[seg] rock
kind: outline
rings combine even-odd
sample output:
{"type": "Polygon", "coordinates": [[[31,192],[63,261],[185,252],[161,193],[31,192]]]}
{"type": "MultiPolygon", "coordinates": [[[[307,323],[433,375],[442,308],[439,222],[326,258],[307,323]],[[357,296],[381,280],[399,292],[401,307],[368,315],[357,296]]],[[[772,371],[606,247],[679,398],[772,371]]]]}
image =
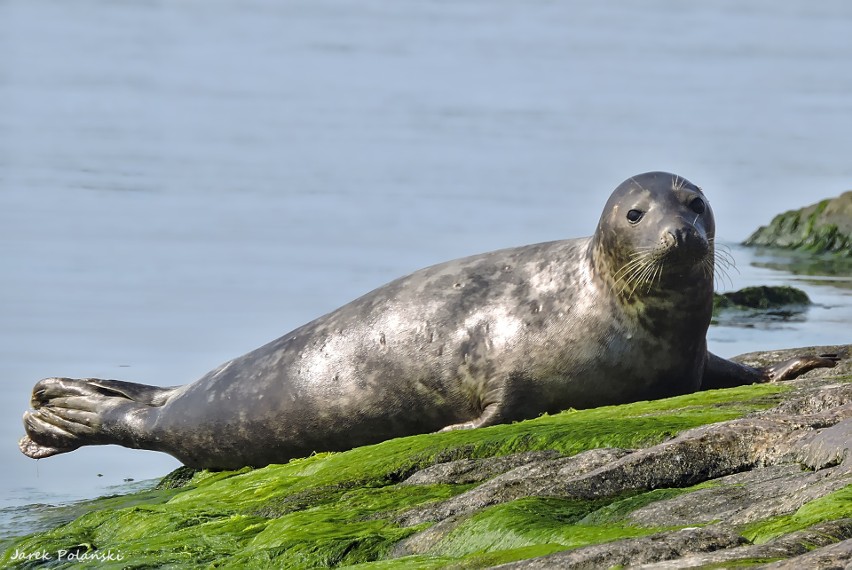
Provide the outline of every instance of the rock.
{"type": "Polygon", "coordinates": [[[803,250],[815,253],[832,253],[844,256],[852,256],[852,190],[834,199],[828,199],[801,209],[789,211],[776,216],[768,226],[761,227],[745,240],[744,245],[755,246],[765,246],[803,250]]]}
{"type": "Polygon", "coordinates": [[[836,425],[813,433],[806,434],[796,445],[794,459],[801,464],[813,469],[818,470],[843,464],[852,458],[850,451],[852,447],[852,419],[845,419],[836,425]]]}
{"type": "MultiPolygon", "coordinates": [[[[397,555],[423,553],[436,546],[468,516],[490,506],[527,497],[556,497],[587,501],[621,497],[629,493],[664,488],[682,488],[713,480],[715,486],[654,503],[631,513],[627,520],[642,526],[689,526],[723,519],[729,525],[743,525],[793,511],[808,503],[852,484],[849,468],[836,460],[845,457],[850,444],[844,427],[852,417],[852,384],[844,383],[821,387],[801,388],[795,399],[805,403],[786,405],[749,417],[688,430],[671,440],[643,450],[594,450],[569,458],[537,460],[512,470],[458,496],[436,504],[410,511],[397,519],[404,526],[432,520],[440,524],[412,536],[393,551],[397,555]],[[803,470],[799,462],[817,446],[821,471],[803,470]],[[831,457],[836,468],[827,470],[824,457],[831,457]],[[809,413],[789,414],[787,409],[805,410],[809,413]]],[[[519,568],[545,568],[549,564],[582,568],[625,563],[621,557],[600,558],[607,549],[590,548],[582,565],[576,555],[553,555],[545,565],[515,566],[519,568]]],[[[625,543],[623,555],[629,560],[655,560],[656,554],[638,558],[636,549],[651,543],[673,552],[682,552],[669,543],[669,534],[625,543]]]]}
{"type": "MultiPolygon", "coordinates": [[[[799,570],[807,568],[819,569],[848,568],[852,559],[852,539],[848,539],[841,542],[799,555],[788,560],[784,560],[765,566],[766,570],[799,570]]],[[[812,538],[819,538],[818,535],[812,538]]]]}
{"type": "Polygon", "coordinates": [[[659,533],[637,539],[629,539],[562,552],[535,559],[496,566],[502,570],[532,570],[536,569],[547,570],[555,568],[568,569],[587,569],[591,570],[622,566],[629,567],[655,561],[676,559],[699,552],[717,551],[721,549],[730,549],[741,545],[747,541],[731,529],[715,526],[703,528],[689,528],[671,532],[659,533]]]}
{"type": "Polygon", "coordinates": [[[762,567],[766,568],[798,570],[809,568],[818,569],[843,568],[852,556],[852,519],[847,518],[815,525],[805,530],[797,531],[762,544],[749,545],[675,558],[662,562],[637,565],[641,570],[677,570],[685,568],[708,567],[732,567],[753,566],[749,562],[770,560],[787,559],[762,567]]]}
{"type": "Polygon", "coordinates": [[[480,459],[464,459],[437,464],[416,472],[400,484],[405,485],[450,484],[463,484],[483,481],[522,465],[556,458],[560,454],[552,451],[530,452],[522,453],[499,457],[480,459]]]}
{"type": "Polygon", "coordinates": [[[201,470],[194,468],[185,466],[181,466],[162,478],[156,487],[157,490],[182,488],[189,484],[195,474],[201,470]]]}
{"type": "Polygon", "coordinates": [[[787,286],[754,286],[731,292],[714,293],[712,324],[717,325],[749,327],[772,322],[801,320],[812,303],[806,292],[796,288],[787,286]]]}
{"type": "Polygon", "coordinates": [[[444,502],[429,505],[407,512],[396,520],[405,527],[429,521],[438,521],[454,516],[474,512],[489,506],[514,500],[522,497],[539,495],[555,481],[570,477],[577,477],[606,465],[630,453],[626,450],[606,448],[586,451],[571,457],[555,459],[544,458],[528,462],[524,465],[510,470],[480,486],[444,502]]]}
{"type": "Polygon", "coordinates": [[[757,286],[755,287],[747,287],[737,291],[718,294],[714,294],[714,310],[730,308],[766,309],[777,308],[793,305],[806,306],[812,304],[806,292],[796,288],[787,286],[757,286]]]}
{"type": "MultiPolygon", "coordinates": [[[[115,567],[175,567],[220,565],[290,568],[366,567],[469,568],[591,568],[617,566],[658,568],[750,566],[772,562],[783,568],[842,567],[850,562],[852,533],[852,345],[751,353],[738,359],[757,367],[805,353],[840,355],[836,368],[812,370],[795,381],[704,392],[661,400],[556,414],[514,424],[404,438],[340,453],[322,454],[281,465],[230,472],[174,472],[171,488],[99,500],[76,508],[66,524],[9,542],[0,566],[27,567],[15,554],[72,552],[100,563],[98,555],[122,555],[115,567]]],[[[73,567],[55,559],[50,567],[73,567]]]]}
{"type": "Polygon", "coordinates": [[[634,511],[627,517],[631,522],[644,526],[686,526],[692,524],[707,524],[721,519],[730,525],[745,525],[771,517],[795,511],[806,503],[838,490],[850,483],[842,471],[804,471],[801,464],[789,463],[751,470],[716,479],[713,485],[669,499],[658,501],[634,511]]]}

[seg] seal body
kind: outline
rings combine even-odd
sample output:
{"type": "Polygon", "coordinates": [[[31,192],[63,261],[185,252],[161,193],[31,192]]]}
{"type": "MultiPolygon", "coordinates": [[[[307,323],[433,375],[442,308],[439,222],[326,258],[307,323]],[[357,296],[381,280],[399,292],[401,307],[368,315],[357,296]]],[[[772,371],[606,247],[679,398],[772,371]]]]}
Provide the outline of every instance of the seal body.
{"type": "Polygon", "coordinates": [[[394,281],[247,354],[230,361],[190,384],[170,389],[111,380],[48,378],[34,387],[31,411],[23,417],[27,434],[19,446],[30,457],[44,457],[86,445],[108,443],[167,452],[190,466],[217,468],[267,465],[322,451],[342,450],[405,435],[482,426],[534,417],[542,413],[661,397],[702,389],[770,379],[767,373],[707,354],[705,336],[712,313],[714,219],[702,190],[677,175],[655,172],[632,177],[613,191],[593,237],[543,243],[486,253],[429,267],[394,281]]]}

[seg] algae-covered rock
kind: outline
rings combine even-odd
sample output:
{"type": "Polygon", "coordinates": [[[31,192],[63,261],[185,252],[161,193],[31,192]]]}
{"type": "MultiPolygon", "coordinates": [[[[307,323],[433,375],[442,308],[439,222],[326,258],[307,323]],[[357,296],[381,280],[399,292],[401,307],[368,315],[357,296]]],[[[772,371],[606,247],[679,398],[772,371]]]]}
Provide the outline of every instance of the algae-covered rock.
{"type": "Polygon", "coordinates": [[[815,253],[832,253],[852,258],[852,191],[848,191],[836,198],[828,199],[798,210],[793,210],[780,214],[774,218],[768,226],[761,227],[745,240],[744,245],[755,246],[764,246],[803,250],[815,253]]]}
{"type": "Polygon", "coordinates": [[[714,312],[724,309],[734,308],[747,309],[768,309],[779,308],[793,305],[806,306],[811,304],[810,299],[806,293],[800,289],[788,286],[756,286],[747,287],[737,291],[714,294],[714,312]]]}
{"type": "MultiPolygon", "coordinates": [[[[185,485],[128,496],[126,504],[91,502],[88,513],[52,530],[17,539],[0,560],[0,565],[16,567],[152,568],[156,567],[313,568],[484,568],[504,564],[520,568],[588,568],[653,564],[678,568],[692,565],[747,566],[782,559],[806,568],[815,561],[848,561],[852,551],[844,545],[852,538],[852,369],[849,358],[852,345],[811,349],[840,356],[837,368],[815,370],[795,381],[704,392],[661,400],[562,413],[508,425],[402,438],[341,453],[322,454],[280,465],[229,472],[179,472],[172,478],[185,485]]],[[[805,349],[746,355],[744,361],[755,364],[803,353],[805,349]]]]}
{"type": "Polygon", "coordinates": [[[754,286],[732,292],[714,293],[712,324],[738,327],[753,327],[757,324],[763,324],[801,320],[812,303],[806,292],[797,288],[786,286],[754,286]]]}
{"type": "Polygon", "coordinates": [[[181,466],[170,473],[158,482],[155,490],[174,489],[181,488],[189,484],[195,475],[200,470],[198,469],[186,466],[181,466]]]}

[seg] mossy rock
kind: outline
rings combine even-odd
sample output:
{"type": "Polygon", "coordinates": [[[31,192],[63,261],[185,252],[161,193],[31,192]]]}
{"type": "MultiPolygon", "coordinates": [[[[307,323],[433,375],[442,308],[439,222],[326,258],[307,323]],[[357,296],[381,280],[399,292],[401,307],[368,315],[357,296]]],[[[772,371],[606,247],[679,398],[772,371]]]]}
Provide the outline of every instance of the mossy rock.
{"type": "Polygon", "coordinates": [[[747,287],[737,291],[718,294],[714,294],[714,312],[724,309],[773,309],[792,306],[810,306],[811,301],[806,292],[800,289],[788,286],[756,286],[754,287],[747,287]]]}
{"type": "Polygon", "coordinates": [[[750,328],[759,325],[766,325],[770,323],[801,320],[811,304],[808,294],[797,288],[786,286],[756,286],[722,294],[714,293],[712,325],[750,328]]]}
{"type": "Polygon", "coordinates": [[[828,199],[801,209],[789,211],[776,216],[768,226],[761,227],[745,240],[744,245],[776,247],[800,250],[812,253],[828,253],[846,257],[852,257],[852,190],[834,199],[828,199]]]}
{"type": "MultiPolygon", "coordinates": [[[[479,429],[401,438],[340,453],[327,453],[264,468],[222,472],[178,470],[160,489],[90,502],[85,514],[54,529],[16,539],[0,559],[0,567],[38,568],[42,564],[14,558],[16,554],[47,554],[50,568],[148,568],[171,567],[239,568],[446,568],[481,568],[607,543],[648,540],[654,544],[656,533],[671,533],[688,525],[642,524],[630,518],[636,511],[713,486],[713,481],[676,488],[652,488],[586,500],[569,496],[523,496],[488,506],[458,520],[404,522],[411,512],[450,502],[493,481],[403,483],[414,473],[439,463],[493,458],[526,453],[537,461],[557,462],[608,449],[631,450],[658,447],[699,426],[734,421],[779,405],[799,389],[797,381],[703,392],[660,400],[546,415],[533,420],[479,429]],[[401,552],[398,545],[429,531],[438,539],[417,552],[401,552]]],[[[823,520],[852,515],[848,508],[848,490],[833,496],[827,491],[817,502],[784,518],[768,518],[742,531],[762,540],[823,520]]],[[[812,382],[845,384],[850,379],[845,346],[841,365],[831,371],[834,377],[817,377],[812,382]]],[[[806,402],[823,402],[831,398],[808,395],[806,402]]]]}

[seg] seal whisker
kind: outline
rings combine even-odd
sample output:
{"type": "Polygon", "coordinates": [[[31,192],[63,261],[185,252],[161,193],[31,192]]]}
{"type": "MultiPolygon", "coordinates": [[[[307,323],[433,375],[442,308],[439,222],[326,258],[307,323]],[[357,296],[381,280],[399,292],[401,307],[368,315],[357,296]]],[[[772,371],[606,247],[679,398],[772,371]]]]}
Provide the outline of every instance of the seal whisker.
{"type": "Polygon", "coordinates": [[[634,178],[636,177],[631,177],[629,180],[633,183],[641,190],[646,191],[646,189],[634,178]]]}
{"type": "Polygon", "coordinates": [[[714,264],[716,265],[708,264],[708,271],[712,276],[714,280],[714,288],[719,289],[721,284],[723,287],[727,281],[729,287],[733,288],[733,281],[724,265],[714,264]]]}
{"type": "Polygon", "coordinates": [[[636,251],[631,253],[629,257],[633,260],[647,256],[651,254],[654,248],[644,248],[646,249],[636,251]]]}
{"type": "Polygon", "coordinates": [[[643,285],[648,284],[646,290],[650,290],[651,285],[653,281],[652,277],[655,271],[655,268],[659,265],[658,261],[655,257],[651,257],[645,265],[638,271],[630,292],[630,297],[643,285]]]}
{"type": "Polygon", "coordinates": [[[630,296],[631,298],[634,294],[647,279],[647,274],[651,266],[652,268],[652,263],[644,265],[640,272],[637,273],[636,277],[633,282],[633,285],[630,291],[630,296]]]}
{"type": "Polygon", "coordinates": [[[701,268],[702,274],[704,278],[710,280],[710,279],[714,280],[714,290],[715,286],[716,275],[714,271],[714,264],[710,258],[705,258],[701,263],[701,268]]]}
{"type": "Polygon", "coordinates": [[[718,289],[726,283],[733,288],[733,281],[728,270],[734,269],[739,274],[735,259],[728,246],[723,244],[716,244],[714,238],[708,240],[711,245],[714,249],[715,254],[712,260],[712,266],[714,282],[714,287],[718,289]]]}
{"type": "Polygon", "coordinates": [[[655,280],[656,280],[658,284],[662,281],[662,277],[664,269],[664,265],[665,265],[664,261],[660,261],[657,267],[655,280]]]}
{"type": "Polygon", "coordinates": [[[630,288],[637,273],[647,260],[643,257],[625,264],[616,274],[614,281],[614,285],[616,286],[620,285],[617,292],[618,297],[623,296],[626,291],[630,288]]]}
{"type": "Polygon", "coordinates": [[[665,263],[663,259],[656,259],[653,267],[653,271],[649,275],[647,282],[647,286],[646,291],[650,291],[656,283],[659,284],[662,278],[662,274],[665,263]]]}
{"type": "Polygon", "coordinates": [[[630,261],[623,266],[614,276],[614,280],[618,281],[624,276],[637,270],[641,267],[648,262],[649,255],[648,254],[637,258],[630,261]]]}
{"type": "Polygon", "coordinates": [[[737,270],[735,260],[732,254],[728,251],[723,248],[718,248],[716,251],[716,263],[722,265],[727,269],[733,269],[737,270]]]}
{"type": "Polygon", "coordinates": [[[714,275],[714,264],[710,258],[705,258],[701,263],[702,272],[705,278],[712,278],[714,275]]]}
{"type": "Polygon", "coordinates": [[[631,297],[642,283],[647,282],[649,276],[657,262],[657,257],[654,253],[655,248],[650,248],[643,254],[628,262],[618,271],[614,277],[614,284],[622,283],[618,291],[619,297],[628,291],[627,298],[631,297]]]}
{"type": "Polygon", "coordinates": [[[644,257],[629,262],[622,267],[613,277],[613,281],[617,283],[621,281],[626,277],[628,278],[637,272],[649,261],[644,257]]]}

